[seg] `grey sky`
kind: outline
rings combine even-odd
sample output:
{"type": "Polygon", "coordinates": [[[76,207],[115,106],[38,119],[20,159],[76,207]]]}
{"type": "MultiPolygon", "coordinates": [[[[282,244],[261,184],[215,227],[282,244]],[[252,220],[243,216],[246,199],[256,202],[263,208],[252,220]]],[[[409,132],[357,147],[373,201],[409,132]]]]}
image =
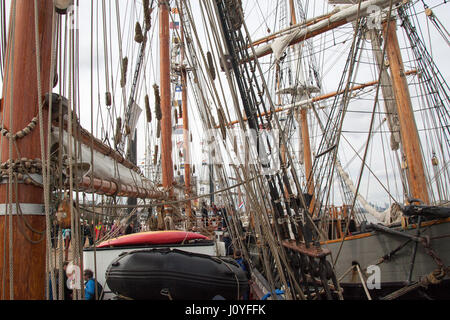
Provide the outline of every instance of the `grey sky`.
{"type": "MultiPolygon", "coordinates": [[[[94,1],[95,22],[94,39],[94,95],[95,125],[100,122],[97,111],[101,109],[104,124],[108,129],[111,125],[107,109],[104,102],[105,86],[104,55],[103,44],[106,39],[111,47],[108,51],[109,61],[109,76],[114,79],[116,108],[118,113],[123,111],[121,92],[119,85],[120,77],[120,65],[115,0],[106,1],[106,10],[108,37],[104,38],[102,14],[102,1],[94,1]]],[[[351,38],[351,28],[347,27],[313,39],[320,70],[324,73],[322,93],[328,93],[336,90],[348,51],[344,51],[351,38]],[[328,45],[334,41],[336,45],[328,45]]],[[[90,130],[91,82],[90,76],[91,64],[91,23],[90,2],[81,0],[79,10],[80,14],[79,21],[80,43],[79,57],[80,65],[80,100],[81,120],[84,127],[90,130]]],[[[123,31],[121,35],[124,55],[129,57],[128,74],[128,83],[131,82],[136,62],[131,57],[136,55],[139,46],[133,41],[135,21],[142,21],[141,2],[119,0],[120,24],[123,31]]],[[[281,22],[275,20],[274,0],[243,1],[247,24],[254,40],[268,34],[278,27],[281,22]]],[[[417,18],[420,24],[426,45],[430,48],[436,63],[444,75],[445,79],[449,79],[450,62],[448,58],[449,48],[431,24],[427,23],[422,4],[416,1],[417,18]]],[[[143,108],[143,96],[148,92],[153,110],[153,96],[152,85],[159,82],[158,52],[159,46],[157,41],[158,27],[156,9],[152,16],[152,28],[149,33],[151,41],[147,49],[147,55],[145,77],[138,95],[138,104],[143,108]]],[[[192,153],[198,174],[203,158],[200,143],[202,131],[203,131],[192,94],[189,94],[190,120],[194,140],[192,153]]],[[[154,120],[148,132],[147,141],[143,133],[145,112],[141,116],[139,124],[138,149],[138,160],[142,162],[145,152],[145,142],[150,143],[149,150],[153,153],[156,126],[154,120]]],[[[368,114],[348,113],[345,129],[356,132],[368,131],[368,114]]],[[[444,25],[449,30],[450,7],[441,0],[429,0],[425,1],[444,25]]],[[[324,2],[309,1],[310,6],[307,10],[308,18],[322,14],[331,10],[324,2]]],[[[367,192],[374,199],[386,199],[385,192],[373,183],[363,187],[363,194],[367,192]]],[[[390,175],[384,169],[377,150],[372,150],[372,159],[378,175],[383,176],[390,175]]],[[[358,149],[366,139],[366,133],[345,133],[358,149]]],[[[373,68],[361,66],[361,82],[376,80],[373,68]]],[[[189,1],[195,13],[197,28],[201,28],[203,24],[199,7],[199,1],[189,1]]],[[[359,168],[359,161],[355,161],[349,167],[350,174],[355,181],[359,168]]],[[[349,160],[354,154],[347,147],[343,147],[340,157],[349,160]]],[[[398,31],[402,47],[407,45],[404,41],[401,29],[398,31]]],[[[372,102],[364,102],[363,110],[370,110],[372,102]]],[[[204,50],[208,50],[206,35],[200,32],[205,45],[204,50]]],[[[122,114],[113,114],[111,121],[115,122],[115,117],[122,114]]],[[[126,100],[128,102],[129,88],[128,84],[126,100]]],[[[313,141],[313,147],[317,147],[318,141],[313,141]]],[[[175,158],[178,152],[174,151],[175,158]]],[[[178,164],[176,158],[174,163],[178,164]]]]}

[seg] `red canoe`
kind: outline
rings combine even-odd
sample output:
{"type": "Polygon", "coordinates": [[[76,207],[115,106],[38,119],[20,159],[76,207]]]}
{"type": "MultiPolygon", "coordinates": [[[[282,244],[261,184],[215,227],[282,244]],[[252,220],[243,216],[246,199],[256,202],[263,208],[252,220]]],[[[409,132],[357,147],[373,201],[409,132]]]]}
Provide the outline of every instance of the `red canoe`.
{"type": "Polygon", "coordinates": [[[150,231],[148,232],[144,232],[132,234],[127,235],[105,241],[98,245],[97,248],[116,247],[128,246],[143,245],[172,244],[177,244],[181,243],[185,241],[194,240],[208,239],[208,237],[197,233],[182,231],[150,231]]]}

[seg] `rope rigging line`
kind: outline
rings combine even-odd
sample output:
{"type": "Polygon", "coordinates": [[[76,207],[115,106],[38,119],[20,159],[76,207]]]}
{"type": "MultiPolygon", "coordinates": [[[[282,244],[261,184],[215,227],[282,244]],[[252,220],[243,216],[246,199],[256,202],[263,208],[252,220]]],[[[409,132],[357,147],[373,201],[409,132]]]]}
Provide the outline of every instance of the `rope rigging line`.
{"type": "MultiPolygon", "coordinates": [[[[274,185],[272,185],[271,194],[272,192],[272,198],[274,199],[278,199],[279,197],[274,193],[276,189],[272,188],[276,186],[274,185]]],[[[256,86],[258,81],[255,78],[249,77],[253,83],[254,82],[256,86]],[[252,81],[255,80],[256,80],[256,81],[252,81]]],[[[261,72],[260,67],[257,61],[255,66],[258,67],[260,74],[261,72]]],[[[248,78],[248,74],[244,67],[243,72],[248,78]]],[[[274,181],[272,183],[272,179],[270,180],[269,181],[269,188],[274,181]]],[[[280,126],[278,122],[278,119],[276,119],[277,121],[277,125],[280,129],[280,126]]],[[[238,52],[243,52],[243,50],[235,50],[238,52]]],[[[264,84],[264,78],[261,78],[261,80],[264,84]]],[[[233,40],[232,43],[236,43],[236,40],[233,40]]],[[[251,127],[252,125],[255,126],[252,123],[249,123],[251,127]]],[[[278,181],[281,181],[280,178],[281,177],[278,177],[278,181]]],[[[251,119],[252,120],[248,122],[250,122],[254,120],[249,117],[249,119],[251,119]]],[[[288,181],[284,179],[283,179],[286,183],[288,181]]],[[[295,175],[292,171],[292,173],[294,176],[295,179],[295,175]]],[[[244,102],[244,109],[245,107],[245,100],[244,102]]],[[[290,157],[290,162],[292,162],[292,160],[290,157]]],[[[260,91],[262,90],[258,89],[259,92],[262,92],[260,91]]],[[[271,107],[273,108],[273,103],[271,107]]],[[[283,143],[285,144],[286,142],[284,141],[283,143]]],[[[283,274],[279,274],[282,276],[283,276],[283,274]]],[[[243,25],[244,25],[245,28],[245,22],[243,25]]],[[[247,32],[247,36],[248,38],[248,34],[247,32]]],[[[269,96],[269,100],[270,102],[270,98],[269,96]]],[[[259,113],[261,112],[259,109],[259,113]]],[[[263,86],[267,87],[266,85],[263,86]]],[[[263,106],[264,108],[264,103],[263,106]]],[[[256,121],[258,120],[257,118],[256,121]]],[[[297,185],[298,187],[298,182],[297,185]]]]}
{"type": "MultiPolygon", "coordinates": [[[[317,175],[318,185],[316,186],[317,190],[322,190],[322,185],[325,180],[326,185],[322,192],[326,200],[325,201],[318,197],[319,209],[325,204],[329,202],[329,198],[335,167],[338,148],[342,132],[343,123],[350,99],[349,92],[351,78],[357,76],[354,72],[354,65],[357,64],[357,56],[360,45],[361,35],[357,35],[363,31],[360,23],[355,31],[351,49],[340,82],[338,92],[343,91],[342,102],[340,102],[340,108],[334,107],[330,109],[330,113],[327,115],[328,119],[325,127],[322,131],[324,132],[318,151],[318,155],[325,153],[326,157],[316,157],[313,164],[313,169],[314,175],[317,175]],[[347,79],[345,89],[341,90],[344,85],[346,75],[347,79]]],[[[337,106],[340,98],[336,96],[332,105],[337,106]]]]}
{"type": "MultiPolygon", "coordinates": [[[[340,282],[350,270],[337,280],[335,266],[347,239],[352,218],[359,224],[367,220],[366,202],[379,211],[380,207],[366,201],[373,192],[381,190],[392,206],[409,193],[402,150],[391,152],[393,135],[400,133],[391,127],[390,118],[396,116],[386,105],[393,99],[379,96],[385,86],[375,49],[367,47],[367,18],[360,11],[363,2],[360,0],[354,25],[346,25],[288,48],[279,62],[274,53],[258,59],[251,37],[265,29],[270,33],[271,17],[275,27],[289,28],[287,0],[264,13],[263,3],[253,3],[253,14],[263,14],[256,29],[249,31],[239,0],[200,1],[194,12],[192,1],[176,0],[174,10],[183,7],[179,14],[180,31],[175,27],[169,33],[174,38],[185,38],[171,53],[171,86],[179,84],[180,70],[185,70],[193,162],[208,154],[215,160],[209,166],[200,166],[198,178],[210,171],[215,189],[206,194],[185,193],[178,176],[170,190],[182,195],[177,199],[139,199],[136,203],[128,202],[119,184],[158,191],[161,177],[161,122],[138,118],[136,129],[144,127],[144,172],[138,176],[122,172],[121,161],[112,157],[110,183],[118,185],[115,193],[95,194],[94,176],[103,182],[102,158],[97,156],[99,141],[119,155],[130,153],[133,136],[127,129],[135,105],[144,102],[152,117],[152,84],[159,84],[155,34],[159,31],[153,17],[154,0],[147,13],[140,2],[127,2],[126,6],[117,0],[90,5],[90,97],[84,96],[83,59],[83,32],[80,32],[78,5],[72,17],[53,14],[50,79],[42,79],[37,0],[34,1],[37,90],[39,98],[48,80],[51,88],[68,97],[67,112],[60,101],[49,100],[48,123],[44,123],[46,105],[39,99],[35,121],[15,134],[2,118],[0,158],[15,155],[19,158],[14,162],[1,164],[0,176],[7,185],[3,235],[0,235],[6,249],[1,259],[3,260],[1,298],[8,292],[12,300],[14,277],[13,215],[17,217],[17,230],[32,245],[46,241],[46,295],[63,299],[64,234],[55,228],[55,205],[69,199],[70,227],[72,231],[71,259],[75,265],[84,265],[81,232],[83,219],[97,225],[119,219],[122,225],[168,205],[176,214],[190,201],[218,197],[228,213],[228,229],[234,245],[266,279],[274,300],[279,289],[287,299],[343,299],[340,282]],[[43,188],[46,227],[42,231],[32,225],[17,197],[21,183],[43,188]],[[17,142],[32,132],[38,120],[41,163],[26,164],[30,159],[22,159],[17,142]],[[334,76],[338,87],[332,101],[325,93],[325,76],[334,76]],[[303,128],[308,130],[312,160],[312,172],[307,169],[303,128]],[[80,124],[85,120],[89,107],[84,105],[90,99],[90,138],[80,124]],[[337,239],[339,251],[334,254],[323,240],[337,239]],[[352,182],[349,174],[360,163],[356,184],[352,182]],[[279,141],[272,142],[265,133],[280,132],[279,141]],[[364,145],[349,142],[367,133],[364,145]],[[216,129],[201,145],[193,142],[216,129]],[[366,84],[359,75],[379,80],[366,84]],[[363,120],[353,126],[347,124],[355,118],[363,120]],[[257,133],[254,141],[248,134],[253,131],[257,133]],[[184,49],[182,59],[175,49],[184,49]],[[82,187],[78,178],[88,179],[82,187]],[[241,223],[248,217],[248,227],[241,223]]],[[[415,80],[409,82],[412,100],[417,103],[414,113],[422,127],[419,128],[428,190],[434,191],[433,202],[444,201],[449,194],[449,160],[446,150],[450,146],[448,85],[432,59],[432,52],[420,41],[421,31],[415,22],[418,14],[408,3],[398,7],[390,1],[388,21],[395,9],[409,44],[399,48],[412,54],[405,62],[415,80]]],[[[3,82],[13,79],[14,45],[7,52],[6,39],[0,32],[0,61],[7,67],[0,70],[3,82]]],[[[300,24],[308,27],[311,1],[295,1],[300,24]]],[[[97,246],[101,242],[119,236],[119,229],[105,234],[93,243],[95,274],[97,273],[97,246]]],[[[427,18],[450,45],[448,31],[432,13],[427,18]]],[[[187,162],[185,151],[179,146],[174,157],[175,173],[181,163],[187,162]]],[[[171,106],[172,126],[186,116],[171,106]]],[[[174,224],[176,228],[191,228],[187,214],[174,224]]],[[[364,283],[365,279],[359,264],[353,271],[358,272],[368,299],[372,299],[364,283]]],[[[5,1],[0,2],[0,26],[5,24],[5,1]]],[[[385,298],[397,297],[416,288],[412,285],[385,298]]],[[[84,290],[74,290],[74,300],[84,299],[84,290]]],[[[425,248],[437,264],[439,259],[431,248],[425,248]]],[[[14,22],[8,33],[14,44],[14,22]]],[[[169,15],[174,26],[178,22],[174,12],[169,15]]],[[[205,234],[212,231],[205,227],[195,230],[205,234]]],[[[11,98],[8,111],[15,112],[11,98]]],[[[386,55],[386,39],[381,54],[386,55]]],[[[171,100],[178,96],[172,89],[171,100]]]]}
{"type": "Polygon", "coordinates": [[[407,37],[411,44],[418,66],[417,70],[420,70],[426,90],[427,95],[433,99],[433,103],[437,113],[439,116],[438,118],[442,128],[446,133],[446,139],[447,147],[450,147],[450,127],[448,124],[450,121],[450,115],[448,105],[450,101],[450,91],[447,83],[432,59],[421,39],[417,33],[417,29],[408,17],[410,14],[411,6],[408,5],[398,8],[397,11],[402,22],[401,26],[405,29],[407,37]]]}
{"type": "MultiPolygon", "coordinates": [[[[345,236],[347,234],[350,224],[350,219],[353,214],[355,205],[361,182],[365,166],[366,159],[368,151],[369,143],[371,138],[373,126],[374,124],[375,114],[373,113],[370,124],[369,133],[367,138],[367,142],[359,174],[356,190],[351,207],[350,215],[348,215],[348,219],[344,235],[340,244],[339,250],[336,257],[334,261],[334,266],[339,258],[344,242],[345,236]]],[[[378,97],[380,89],[381,79],[382,73],[384,69],[380,68],[378,76],[378,86],[377,84],[376,94],[374,102],[373,111],[375,111],[378,103],[378,97]]],[[[391,17],[392,10],[393,4],[393,0],[391,0],[389,6],[387,21],[388,27],[391,22],[392,24],[391,17]]],[[[385,54],[387,45],[386,44],[390,39],[385,38],[384,41],[382,56],[385,54]]]]}
{"type": "MultiPolygon", "coordinates": [[[[8,172],[8,190],[6,196],[8,207],[5,211],[4,236],[4,243],[3,247],[6,248],[7,240],[7,230],[9,231],[8,246],[9,272],[9,296],[10,300],[14,300],[14,288],[13,284],[14,280],[13,257],[13,234],[12,211],[12,168],[8,172]]],[[[9,54],[10,60],[6,65],[6,79],[10,81],[10,92],[11,102],[9,106],[10,115],[13,109],[14,69],[13,71],[14,65],[15,33],[16,9],[16,3],[14,2],[12,6],[12,19],[9,37],[12,41],[9,54]]],[[[6,298],[5,287],[6,289],[6,256],[7,250],[4,250],[3,264],[2,268],[3,272],[2,277],[2,298],[6,298]]],[[[12,156],[12,139],[8,139],[8,149],[9,160],[12,156]]],[[[9,127],[12,128],[12,117],[9,115],[9,127]]],[[[5,113],[3,112],[2,124],[5,124],[5,113]]],[[[7,87],[3,85],[4,97],[6,92],[7,87]]],[[[2,147],[0,152],[4,157],[2,147]]],[[[3,135],[1,141],[3,146],[3,135]]]]}

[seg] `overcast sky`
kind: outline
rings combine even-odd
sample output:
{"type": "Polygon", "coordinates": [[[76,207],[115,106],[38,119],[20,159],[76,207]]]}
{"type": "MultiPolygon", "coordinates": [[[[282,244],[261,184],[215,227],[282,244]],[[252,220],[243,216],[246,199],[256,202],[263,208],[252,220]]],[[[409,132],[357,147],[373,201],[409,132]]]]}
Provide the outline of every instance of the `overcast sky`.
{"type": "MultiPolygon", "coordinates": [[[[123,106],[120,87],[119,34],[117,30],[116,0],[106,1],[106,23],[108,31],[106,38],[103,30],[102,1],[94,1],[94,95],[95,125],[102,122],[109,129],[111,120],[115,123],[115,118],[123,112],[123,106]],[[115,81],[109,83],[114,85],[114,97],[118,113],[109,115],[104,100],[105,88],[104,41],[108,41],[109,75],[115,81]],[[101,109],[101,116],[97,113],[101,109]]],[[[313,43],[317,53],[316,57],[320,70],[324,76],[321,93],[323,94],[335,91],[339,82],[352,37],[352,29],[349,25],[339,30],[329,32],[322,36],[314,38],[313,43]]],[[[91,1],[81,0],[79,10],[80,51],[79,49],[80,97],[81,121],[85,128],[90,129],[91,83],[91,1]]],[[[118,0],[119,8],[123,55],[129,57],[127,94],[126,101],[128,101],[129,88],[135,68],[138,46],[133,40],[135,21],[142,22],[141,1],[118,0]]],[[[267,35],[286,23],[274,16],[280,13],[275,9],[273,0],[244,0],[243,5],[247,24],[253,40],[267,35]]],[[[145,67],[145,80],[139,90],[137,104],[144,108],[143,98],[147,92],[151,99],[152,112],[154,107],[152,85],[159,82],[159,66],[158,62],[159,46],[157,41],[158,31],[158,20],[156,9],[152,16],[152,27],[149,33],[150,42],[147,48],[145,67]]],[[[421,29],[427,47],[431,49],[434,58],[445,78],[449,79],[450,66],[449,47],[433,26],[427,22],[421,2],[417,1],[416,8],[421,29]]],[[[349,132],[344,135],[353,142],[356,149],[360,149],[368,135],[361,132],[367,131],[369,115],[355,112],[347,115],[345,129],[349,132]]],[[[192,146],[193,160],[196,164],[198,174],[204,157],[200,143],[203,130],[192,93],[189,97],[190,123],[194,139],[192,146]]],[[[150,145],[149,150],[153,154],[156,125],[154,119],[146,137],[144,133],[145,109],[139,120],[138,151],[139,163],[143,161],[145,153],[145,141],[150,145]]],[[[449,31],[450,5],[440,0],[425,1],[433,10],[438,18],[444,25],[449,31]]],[[[308,18],[331,11],[332,7],[327,6],[324,2],[308,1],[309,5],[306,9],[308,18]]],[[[199,9],[199,1],[190,1],[195,17],[195,22],[204,45],[204,50],[208,51],[207,39],[201,30],[203,23],[199,9]]],[[[383,190],[375,183],[367,183],[362,193],[373,199],[387,199],[383,190]]],[[[361,66],[358,71],[361,75],[361,83],[376,80],[376,72],[369,66],[361,66]]],[[[375,148],[371,154],[371,160],[380,176],[392,174],[384,170],[380,155],[375,148]]],[[[353,161],[348,169],[351,176],[355,181],[359,171],[360,161],[353,161]]],[[[369,91],[365,96],[369,100],[357,106],[364,110],[370,110],[372,106],[371,95],[369,91]]],[[[349,160],[354,154],[344,143],[340,157],[349,160]]],[[[399,27],[399,36],[402,47],[410,44],[404,42],[401,29],[399,27]]],[[[314,139],[312,148],[317,148],[320,140],[314,139]]],[[[177,152],[174,152],[174,163],[179,165],[177,152]]],[[[312,135],[319,133],[316,127],[312,135]]],[[[181,137],[175,137],[175,143],[181,137]]],[[[383,200],[376,201],[380,203],[387,202],[383,200]]],[[[361,59],[368,61],[368,56],[361,59]]],[[[96,133],[102,131],[97,127],[96,133]]],[[[328,101],[325,105],[329,105],[332,101],[328,101]]]]}

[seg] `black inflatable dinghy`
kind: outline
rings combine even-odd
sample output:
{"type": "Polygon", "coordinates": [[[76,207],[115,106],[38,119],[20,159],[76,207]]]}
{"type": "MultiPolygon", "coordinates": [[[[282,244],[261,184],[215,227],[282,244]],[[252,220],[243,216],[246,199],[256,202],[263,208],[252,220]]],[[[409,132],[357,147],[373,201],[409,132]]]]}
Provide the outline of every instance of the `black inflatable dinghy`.
{"type": "Polygon", "coordinates": [[[165,248],[161,249],[142,250],[126,253],[119,257],[110,264],[106,273],[106,280],[109,287],[117,295],[136,300],[163,300],[167,299],[180,300],[211,300],[218,297],[228,300],[239,300],[249,288],[247,276],[243,269],[232,259],[213,257],[206,255],[165,248]]]}

